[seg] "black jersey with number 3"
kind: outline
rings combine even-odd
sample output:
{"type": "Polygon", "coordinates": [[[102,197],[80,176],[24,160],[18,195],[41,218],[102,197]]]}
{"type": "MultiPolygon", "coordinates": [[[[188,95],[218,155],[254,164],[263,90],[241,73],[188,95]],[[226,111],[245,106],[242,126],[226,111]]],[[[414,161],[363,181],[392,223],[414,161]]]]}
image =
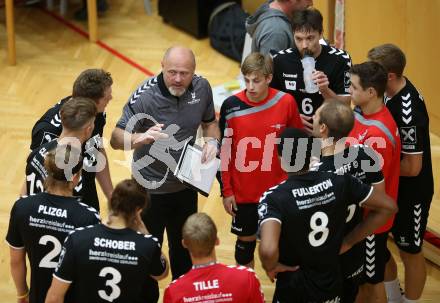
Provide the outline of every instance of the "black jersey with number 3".
{"type": "MultiPolygon", "coordinates": [[[[322,156],[319,163],[313,165],[312,170],[332,172],[336,173],[340,175],[347,174],[354,176],[366,184],[377,184],[385,181],[380,168],[380,160],[373,149],[364,145],[353,145],[348,147],[342,152],[334,155],[322,156]]],[[[341,256],[342,268],[345,279],[352,277],[361,273],[364,262],[365,249],[362,242],[354,246],[347,252],[341,256]]],[[[362,219],[362,210],[357,203],[352,203],[347,206],[346,215],[345,235],[349,233],[362,219]]]]}
{"type": "Polygon", "coordinates": [[[402,144],[401,154],[423,154],[422,161],[422,167],[419,175],[412,177],[400,177],[399,182],[399,200],[403,198],[403,201],[411,200],[413,202],[422,200],[423,202],[431,201],[434,190],[430,145],[429,124],[429,117],[423,97],[408,79],[406,79],[406,84],[404,88],[391,98],[385,98],[385,102],[387,107],[391,113],[398,127],[402,144]]]}
{"type": "Polygon", "coordinates": [[[71,197],[58,196],[44,192],[39,194],[27,197],[20,198],[14,205],[11,211],[11,215],[6,240],[9,245],[15,249],[25,249],[29,259],[31,268],[31,277],[30,302],[44,302],[46,294],[52,279],[52,274],[57,264],[62,245],[67,235],[76,228],[95,224],[99,222],[99,216],[96,210],[84,204],[79,202],[77,198],[71,197]]]}
{"type": "Polygon", "coordinates": [[[149,235],[143,235],[128,228],[122,229],[113,229],[101,224],[95,226],[75,231],[66,240],[60,258],[60,262],[54,273],[54,277],[64,282],[71,283],[71,301],[84,303],[93,302],[125,302],[129,303],[148,302],[149,294],[145,294],[145,285],[148,281],[150,275],[159,276],[165,271],[166,262],[161,255],[160,245],[157,239],[149,235]]]}
{"type": "Polygon", "coordinates": [[[262,225],[269,220],[275,220],[281,224],[281,232],[279,242],[279,262],[290,266],[299,265],[300,269],[295,272],[283,273],[278,274],[276,289],[276,293],[281,302],[285,302],[282,295],[288,298],[296,298],[300,302],[322,302],[326,300],[333,299],[341,294],[342,277],[339,260],[339,252],[344,234],[347,205],[354,203],[360,205],[368,198],[372,190],[371,186],[364,184],[357,179],[349,175],[339,175],[328,172],[318,172],[312,171],[302,175],[289,176],[288,180],[271,189],[263,195],[259,207],[260,224],[262,225]]]}
{"type": "MultiPolygon", "coordinates": [[[[311,94],[305,92],[305,87],[303,75],[303,69],[301,61],[301,56],[296,48],[292,48],[280,51],[273,56],[274,69],[272,82],[270,86],[276,89],[289,93],[294,96],[300,113],[311,117],[323,102],[323,97],[319,92],[311,94]]],[[[322,45],[322,49],[320,54],[316,59],[315,69],[323,72],[327,75],[329,82],[329,88],[338,95],[349,95],[350,77],[349,70],[351,66],[351,59],[348,53],[327,45],[322,45]]]]}
{"type": "MultiPolygon", "coordinates": [[[[103,130],[106,123],[106,117],[105,113],[98,113],[95,119],[94,128],[91,138],[83,145],[83,154],[84,160],[81,180],[76,189],[76,193],[84,198],[82,199],[99,211],[99,202],[96,190],[95,178],[96,172],[92,171],[95,166],[96,168],[99,155],[99,151],[103,146],[102,142],[103,130]]],[[[58,138],[62,131],[62,127],[60,113],[60,109],[65,102],[71,98],[70,96],[63,99],[47,111],[35,124],[32,130],[32,139],[30,148],[33,151],[41,146],[58,138]]],[[[41,192],[43,188],[35,184],[33,192],[27,191],[28,194],[41,192]]],[[[29,189],[30,184],[28,184],[28,189],[29,189]]],[[[44,159],[42,163],[44,164],[44,159]]]]}

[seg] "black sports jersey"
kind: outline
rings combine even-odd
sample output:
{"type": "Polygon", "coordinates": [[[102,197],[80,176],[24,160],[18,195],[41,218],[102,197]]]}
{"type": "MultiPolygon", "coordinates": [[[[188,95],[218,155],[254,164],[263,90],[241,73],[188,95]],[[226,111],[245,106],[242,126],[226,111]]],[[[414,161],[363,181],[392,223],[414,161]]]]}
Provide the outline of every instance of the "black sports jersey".
{"type": "Polygon", "coordinates": [[[64,282],[72,283],[71,288],[71,301],[84,303],[91,302],[146,302],[145,284],[148,280],[150,275],[159,276],[165,271],[166,265],[161,255],[160,245],[157,239],[149,235],[144,235],[128,228],[122,229],[113,229],[101,224],[88,228],[77,230],[68,237],[65,242],[59,264],[55,271],[54,276],[64,282]]]}
{"type": "Polygon", "coordinates": [[[425,103],[422,96],[408,79],[406,79],[406,86],[394,96],[390,98],[385,97],[385,103],[392,115],[399,129],[402,144],[401,149],[401,154],[418,154],[423,153],[422,167],[418,176],[412,177],[400,177],[399,182],[399,190],[398,197],[406,200],[417,201],[421,199],[424,201],[430,201],[434,191],[430,144],[429,127],[429,118],[425,103]]]}
{"type": "Polygon", "coordinates": [[[31,268],[30,298],[30,302],[44,302],[48,290],[52,279],[52,273],[57,264],[62,245],[67,235],[76,228],[95,224],[99,222],[99,216],[96,210],[78,201],[77,198],[71,197],[58,196],[44,192],[39,194],[27,197],[20,198],[14,205],[11,211],[11,215],[6,240],[11,247],[18,249],[25,249],[28,256],[31,268]]]}
{"type": "MultiPolygon", "coordinates": [[[[291,48],[280,51],[273,56],[274,69],[272,82],[270,86],[276,89],[289,93],[294,96],[301,114],[308,116],[313,116],[318,107],[323,103],[323,97],[319,92],[311,94],[305,92],[305,86],[303,76],[303,69],[301,61],[301,56],[296,48],[291,48]]],[[[349,70],[351,66],[351,59],[348,53],[327,45],[322,45],[322,50],[320,54],[316,59],[315,69],[323,72],[327,75],[329,82],[329,88],[334,91],[337,95],[349,95],[350,77],[349,70]]]]}
{"type": "Polygon", "coordinates": [[[371,186],[364,184],[357,179],[349,175],[338,175],[328,172],[318,172],[312,171],[302,175],[289,176],[288,180],[271,189],[263,195],[259,207],[259,214],[262,226],[267,220],[275,220],[281,224],[281,231],[279,243],[279,262],[288,265],[299,265],[300,269],[292,273],[282,273],[277,275],[277,288],[290,282],[290,297],[298,298],[298,302],[321,302],[335,297],[340,294],[342,279],[339,260],[339,252],[344,234],[344,228],[347,206],[353,203],[360,205],[368,198],[372,190],[371,186]]]}
{"type": "MultiPolygon", "coordinates": [[[[26,189],[27,195],[32,195],[44,192],[44,181],[48,175],[48,173],[44,165],[45,158],[48,153],[56,148],[58,144],[57,140],[46,142],[46,143],[33,150],[28,157],[25,170],[26,178],[26,189]]],[[[78,195],[78,192],[75,188],[74,195],[78,195]]]]}
{"type": "MultiPolygon", "coordinates": [[[[95,208],[99,211],[99,202],[96,189],[95,178],[96,172],[91,171],[96,167],[99,149],[103,147],[102,142],[103,129],[106,123],[106,117],[105,113],[98,113],[95,119],[94,128],[92,136],[83,146],[83,150],[84,164],[81,176],[81,181],[75,190],[75,194],[82,196],[84,201],[95,208]]],[[[63,99],[51,108],[37,121],[32,130],[32,139],[30,148],[34,151],[30,155],[37,153],[34,150],[58,138],[62,131],[60,112],[61,106],[72,97],[69,96],[63,99]]],[[[27,193],[30,194],[41,192],[43,190],[42,183],[34,186],[34,191],[30,191],[32,184],[29,184],[33,178],[26,173],[28,181],[27,187],[28,189],[27,193]]],[[[44,167],[44,157],[41,163],[44,167]]],[[[29,163],[30,157],[28,157],[28,165],[29,163]]]]}
{"type": "MultiPolygon", "coordinates": [[[[321,156],[320,162],[313,166],[312,170],[332,172],[339,174],[348,174],[357,178],[366,184],[375,184],[383,182],[384,178],[380,168],[380,160],[373,149],[364,145],[353,145],[346,148],[343,152],[333,155],[325,156],[321,156]]],[[[341,256],[342,270],[345,278],[349,278],[360,273],[362,269],[364,262],[365,249],[362,242],[357,244],[341,256]]],[[[346,212],[346,222],[344,235],[348,234],[362,219],[363,212],[356,202],[348,205],[346,212]]]]}

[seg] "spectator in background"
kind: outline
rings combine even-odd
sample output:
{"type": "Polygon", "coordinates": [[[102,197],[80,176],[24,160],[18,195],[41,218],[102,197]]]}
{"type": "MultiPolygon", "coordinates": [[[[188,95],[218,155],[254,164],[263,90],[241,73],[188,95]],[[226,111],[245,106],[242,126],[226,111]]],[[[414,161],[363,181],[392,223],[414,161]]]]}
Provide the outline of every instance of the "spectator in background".
{"type": "Polygon", "coordinates": [[[259,52],[263,54],[269,54],[270,50],[278,51],[293,47],[293,36],[291,22],[292,15],[295,11],[304,9],[312,5],[313,5],[313,0],[276,0],[272,1],[268,1],[258,8],[254,15],[248,17],[246,24],[247,33],[252,37],[252,43],[251,52],[259,52]]]}

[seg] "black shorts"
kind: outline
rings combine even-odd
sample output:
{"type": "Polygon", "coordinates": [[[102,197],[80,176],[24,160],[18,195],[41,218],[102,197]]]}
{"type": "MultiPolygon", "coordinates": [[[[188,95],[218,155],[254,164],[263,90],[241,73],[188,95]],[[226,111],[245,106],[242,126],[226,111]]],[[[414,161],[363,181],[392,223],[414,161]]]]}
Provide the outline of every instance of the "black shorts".
{"type": "Polygon", "coordinates": [[[403,199],[399,199],[398,204],[399,210],[395,217],[392,232],[395,242],[399,249],[407,253],[414,254],[421,252],[425,232],[427,224],[431,200],[421,202],[424,200],[415,202],[403,199]]]}
{"type": "Polygon", "coordinates": [[[380,283],[384,281],[384,276],[386,264],[389,260],[391,255],[387,247],[388,232],[378,234],[374,234],[366,238],[365,247],[365,257],[364,272],[363,276],[362,283],[376,284],[380,283]]]}
{"type": "Polygon", "coordinates": [[[365,241],[361,241],[354,246],[348,251],[342,255],[340,257],[343,276],[343,298],[341,302],[354,302],[356,298],[362,279],[364,273],[365,253],[365,241]]]}
{"type": "Polygon", "coordinates": [[[277,276],[276,285],[273,300],[273,302],[280,303],[289,303],[293,302],[298,303],[314,303],[337,302],[341,302],[342,283],[340,275],[341,273],[336,270],[331,275],[331,280],[328,280],[329,276],[328,273],[323,275],[327,278],[324,280],[320,280],[319,277],[310,272],[305,272],[301,269],[294,272],[286,272],[278,273],[277,276]],[[327,287],[323,287],[324,284],[327,287]]]}
{"type": "Polygon", "coordinates": [[[234,234],[238,236],[251,236],[257,234],[258,224],[258,203],[246,203],[244,204],[237,204],[237,210],[235,213],[235,217],[232,218],[231,231],[234,234]]]}

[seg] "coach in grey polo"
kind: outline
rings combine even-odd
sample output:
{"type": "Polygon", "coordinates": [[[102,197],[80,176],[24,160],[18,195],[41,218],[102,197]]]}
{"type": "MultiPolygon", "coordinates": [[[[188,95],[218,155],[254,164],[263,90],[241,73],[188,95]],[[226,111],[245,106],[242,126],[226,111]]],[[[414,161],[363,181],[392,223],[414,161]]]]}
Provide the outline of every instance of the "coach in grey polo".
{"type": "Polygon", "coordinates": [[[194,74],[195,68],[195,58],[193,52],[189,49],[181,47],[172,47],[166,51],[162,63],[162,73],[143,82],[130,97],[113,132],[110,144],[115,149],[134,149],[132,168],[132,174],[139,184],[147,188],[151,196],[151,206],[141,215],[148,230],[162,242],[164,230],[166,227],[170,249],[169,254],[173,280],[185,273],[191,268],[191,260],[187,251],[181,244],[181,229],[188,216],[197,212],[197,192],[189,188],[174,177],[173,172],[180,156],[182,148],[187,140],[194,144],[198,127],[202,125],[203,135],[205,141],[202,158],[208,161],[216,156],[218,149],[219,128],[216,121],[211,89],[207,80],[194,74]]]}

